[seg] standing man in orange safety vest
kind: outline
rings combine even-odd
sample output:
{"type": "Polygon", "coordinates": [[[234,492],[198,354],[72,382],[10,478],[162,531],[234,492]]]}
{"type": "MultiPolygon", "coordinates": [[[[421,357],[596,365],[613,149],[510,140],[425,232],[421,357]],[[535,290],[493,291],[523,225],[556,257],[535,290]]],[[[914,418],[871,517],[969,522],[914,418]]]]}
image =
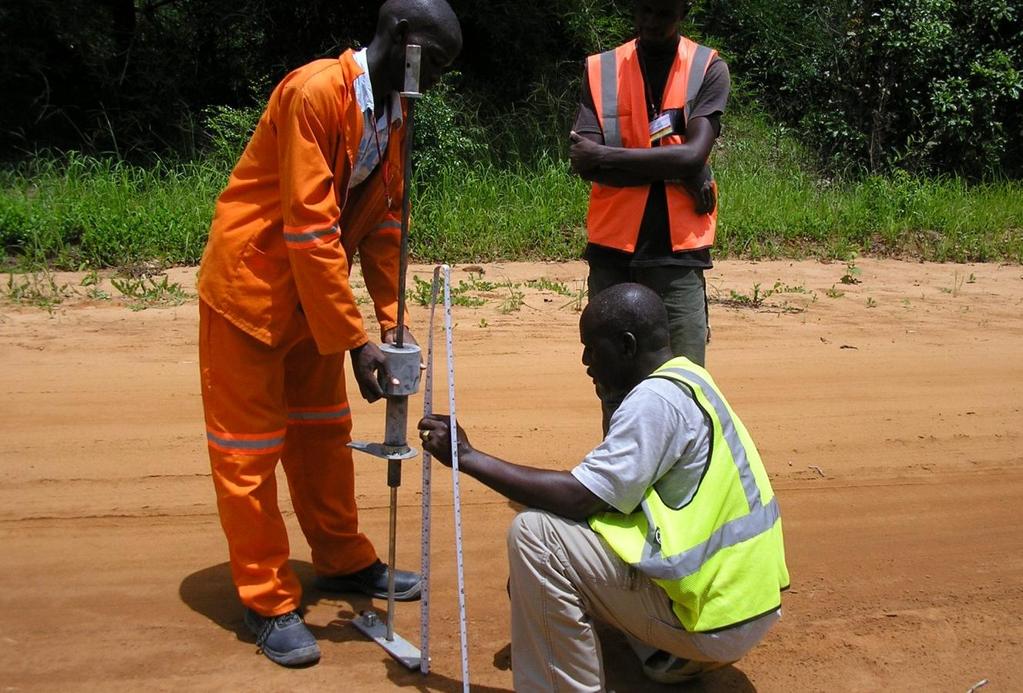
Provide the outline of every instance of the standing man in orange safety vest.
{"type": "Polygon", "coordinates": [[[372,403],[383,395],[378,378],[387,377],[383,352],[368,337],[348,277],[357,253],[384,342],[396,340],[405,125],[399,92],[404,84],[406,44],[422,46],[420,89],[432,87],[461,50],[462,36],[457,18],[445,0],[388,0],[380,7],[376,34],[366,49],[345,51],[339,58],[314,61],[290,73],[274,90],[255,131],[219,198],[200,270],[200,370],[208,446],[221,523],[227,539],[233,579],[245,611],[244,621],[265,656],[286,667],[318,662],[321,650],[301,618],[301,584],[289,564],[289,537],[277,502],[276,465],[282,461],[296,516],[310,548],[319,590],[358,591],[379,598],[388,595],[388,572],[394,570],[397,599],[419,599],[421,576],[381,564],[369,539],[359,531],[351,449],[351,418],[342,363],[348,351],[362,396],[372,403]]]}
{"type": "MultiPolygon", "coordinates": [[[[659,294],[668,312],[672,352],[703,366],[709,333],[704,271],[712,267],[711,254],[717,219],[717,187],[706,161],[720,132],[720,119],[729,96],[730,78],[727,65],[715,52],[680,35],[680,25],[691,7],[687,0],[632,0],[638,38],[587,59],[580,106],[571,138],[570,158],[574,171],[592,184],[587,224],[589,241],[584,255],[589,264],[588,291],[591,298],[612,285],[628,282],[641,283],[659,294]]],[[[609,420],[625,393],[600,392],[606,433],[609,420]]]]}

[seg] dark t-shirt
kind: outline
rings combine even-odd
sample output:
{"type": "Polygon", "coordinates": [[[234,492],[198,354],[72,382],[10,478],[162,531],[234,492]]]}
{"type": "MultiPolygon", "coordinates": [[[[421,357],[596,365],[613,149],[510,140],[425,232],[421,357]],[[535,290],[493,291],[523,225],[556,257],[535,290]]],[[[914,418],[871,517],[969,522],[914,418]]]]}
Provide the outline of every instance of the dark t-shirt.
{"type": "MultiPolygon", "coordinates": [[[[628,253],[604,246],[589,243],[583,257],[592,263],[635,266],[634,267],[671,265],[709,269],[712,265],[710,249],[674,253],[671,247],[666,194],[663,181],[652,182],[634,253],[628,253]]],[[[730,89],[730,76],[727,64],[717,56],[709,66],[704,80],[693,104],[690,118],[705,117],[711,122],[717,136],[720,132],[720,117],[724,111],[730,89]]],[[[677,49],[658,53],[645,48],[639,43],[640,65],[655,102],[660,105],[677,49]]],[[[603,136],[593,102],[588,79],[584,78],[579,109],[574,128],[577,133],[603,136]]],[[[684,133],[686,125],[683,121],[676,126],[676,130],[684,133]]],[[[649,119],[657,114],[648,113],[649,119]]]]}

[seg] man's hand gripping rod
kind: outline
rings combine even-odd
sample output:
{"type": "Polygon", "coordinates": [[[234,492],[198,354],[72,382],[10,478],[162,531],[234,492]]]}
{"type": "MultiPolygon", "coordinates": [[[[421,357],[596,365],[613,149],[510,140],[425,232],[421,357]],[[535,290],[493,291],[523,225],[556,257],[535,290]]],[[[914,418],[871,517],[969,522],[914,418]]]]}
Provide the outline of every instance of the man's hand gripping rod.
{"type": "Polygon", "coordinates": [[[376,641],[393,656],[410,668],[420,668],[420,651],[395,633],[393,629],[395,597],[394,581],[397,509],[397,489],[401,483],[401,462],[420,454],[407,443],[408,396],[417,392],[420,379],[421,349],[417,346],[404,344],[410,203],[414,109],[415,101],[421,97],[419,82],[421,46],[411,44],[406,46],[406,65],[404,89],[401,93],[406,105],[406,137],[404,151],[404,176],[398,293],[397,336],[394,344],[382,344],[381,348],[387,358],[386,375],[380,379],[386,399],[385,438],[383,444],[355,442],[348,444],[353,448],[387,460],[387,479],[390,490],[388,598],[386,626],[381,624],[373,612],[363,612],[354,622],[357,628],[376,641]]]}

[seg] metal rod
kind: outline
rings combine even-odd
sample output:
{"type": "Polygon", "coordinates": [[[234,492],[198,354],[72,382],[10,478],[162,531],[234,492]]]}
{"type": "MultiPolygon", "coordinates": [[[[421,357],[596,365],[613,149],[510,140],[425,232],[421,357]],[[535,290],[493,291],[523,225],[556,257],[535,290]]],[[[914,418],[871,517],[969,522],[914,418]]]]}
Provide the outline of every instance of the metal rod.
{"type": "Polygon", "coordinates": [[[404,344],[404,324],[405,318],[409,236],[410,201],[412,178],[412,150],[414,134],[414,120],[415,98],[406,98],[406,137],[404,149],[404,177],[402,211],[399,276],[397,326],[396,345],[401,348],[404,344]]]}
{"type": "MultiPolygon", "coordinates": [[[[388,586],[387,621],[387,631],[386,638],[389,642],[394,640],[395,591],[396,532],[397,506],[397,487],[393,485],[390,489],[389,545],[388,586]]],[[[392,460],[387,463],[392,465],[392,460]]]]}

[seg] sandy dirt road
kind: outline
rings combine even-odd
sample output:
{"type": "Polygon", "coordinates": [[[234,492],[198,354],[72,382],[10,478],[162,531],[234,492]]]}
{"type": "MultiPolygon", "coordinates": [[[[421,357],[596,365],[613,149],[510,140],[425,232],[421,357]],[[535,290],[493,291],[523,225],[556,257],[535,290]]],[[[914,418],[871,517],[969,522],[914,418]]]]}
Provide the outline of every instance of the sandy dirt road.
{"type": "MultiPolygon", "coordinates": [[[[757,441],[781,502],[792,581],[781,624],[748,658],[692,687],[699,691],[964,691],[986,678],[992,691],[1023,691],[1023,451],[1023,267],[921,264],[861,259],[855,284],[841,284],[846,265],[811,262],[721,262],[710,276],[713,335],[708,366],[757,441]]],[[[308,621],[324,649],[320,665],[295,672],[279,668],[258,654],[244,627],[228,573],[205,451],[196,359],[197,304],[132,311],[120,300],[95,301],[80,295],[50,312],[7,302],[0,304],[0,537],[0,691],[84,690],[460,691],[450,481],[446,468],[434,468],[433,674],[426,678],[407,672],[359,635],[348,621],[372,602],[307,592],[308,621]]],[[[570,263],[487,265],[483,279],[503,286],[475,285],[484,306],[455,308],[458,408],[476,446],[521,463],[568,469],[598,440],[599,410],[579,360],[575,305],[586,267],[570,263]]],[[[477,691],[510,691],[504,531],[515,509],[472,479],[462,479],[472,686],[477,691]]],[[[359,456],[357,467],[362,524],[382,553],[386,550],[387,492],[382,464],[359,456]]],[[[399,563],[418,566],[420,464],[409,464],[401,493],[399,563]]],[[[668,690],[647,684],[617,635],[608,632],[604,643],[610,686],[618,691],[668,690]]],[[[352,399],[357,439],[381,437],[383,409],[352,399]]],[[[306,583],[312,578],[308,552],[282,489],[296,567],[306,583]]],[[[400,605],[397,631],[417,640],[418,606],[400,605]]],[[[172,269],[171,279],[192,290],[195,268],[172,269]]],[[[410,323],[424,341],[426,310],[413,306],[410,323]]],[[[56,282],[78,284],[82,275],[59,275],[56,282]]],[[[465,268],[455,268],[456,281],[471,279],[465,268]]]]}

